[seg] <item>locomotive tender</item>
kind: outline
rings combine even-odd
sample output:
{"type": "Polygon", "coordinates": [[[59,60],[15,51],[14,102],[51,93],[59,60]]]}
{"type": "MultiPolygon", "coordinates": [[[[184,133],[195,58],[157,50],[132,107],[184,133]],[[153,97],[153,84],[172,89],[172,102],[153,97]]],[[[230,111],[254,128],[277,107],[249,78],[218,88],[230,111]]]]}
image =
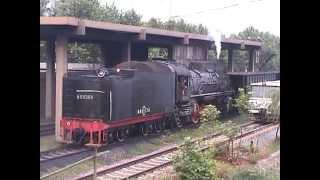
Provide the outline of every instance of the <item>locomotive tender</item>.
{"type": "Polygon", "coordinates": [[[232,92],[219,74],[215,69],[215,64],[211,62],[198,62],[190,63],[188,67],[174,62],[152,61],[143,62],[133,61],[120,63],[112,69],[102,68],[95,72],[70,72],[64,77],[63,98],[63,117],[60,123],[62,140],[69,143],[92,144],[104,144],[114,140],[123,142],[126,137],[135,132],[139,132],[143,135],[147,135],[153,131],[158,133],[167,127],[181,127],[186,123],[198,124],[200,105],[213,101],[227,104],[231,99],[232,92]]]}

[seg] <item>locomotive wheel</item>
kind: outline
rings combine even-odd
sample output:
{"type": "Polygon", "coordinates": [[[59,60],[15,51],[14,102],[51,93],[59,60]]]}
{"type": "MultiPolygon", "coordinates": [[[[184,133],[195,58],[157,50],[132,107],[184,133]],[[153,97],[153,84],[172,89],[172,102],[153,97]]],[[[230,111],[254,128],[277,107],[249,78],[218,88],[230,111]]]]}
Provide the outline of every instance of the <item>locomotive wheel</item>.
{"type": "Polygon", "coordinates": [[[183,127],[183,122],[182,118],[181,118],[178,116],[174,116],[175,123],[176,127],[181,128],[183,127]]]}
{"type": "Polygon", "coordinates": [[[176,105],[175,110],[172,114],[171,119],[174,125],[179,128],[183,127],[183,117],[182,119],[179,115],[179,109],[176,105]]]}
{"type": "Polygon", "coordinates": [[[200,109],[198,103],[196,101],[192,101],[192,109],[191,120],[193,124],[198,124],[200,121],[200,115],[199,111],[200,109]]]}
{"type": "Polygon", "coordinates": [[[120,129],[122,130],[117,130],[116,134],[116,138],[118,142],[124,142],[127,135],[127,129],[120,129]]]}

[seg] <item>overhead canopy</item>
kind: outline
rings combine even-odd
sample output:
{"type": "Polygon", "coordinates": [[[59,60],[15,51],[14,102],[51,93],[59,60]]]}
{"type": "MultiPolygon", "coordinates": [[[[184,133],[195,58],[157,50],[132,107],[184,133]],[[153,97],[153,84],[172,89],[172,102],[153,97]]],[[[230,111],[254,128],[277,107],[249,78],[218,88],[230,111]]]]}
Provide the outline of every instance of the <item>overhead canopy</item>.
{"type": "MultiPolygon", "coordinates": [[[[56,36],[61,35],[67,35],[70,40],[83,41],[103,41],[105,40],[141,42],[161,44],[207,45],[206,46],[210,47],[214,41],[212,37],[205,35],[165,30],[147,27],[118,24],[107,22],[96,21],[81,19],[73,17],[50,17],[40,16],[40,39],[45,40],[55,39],[56,36]]],[[[244,45],[247,48],[261,48],[261,42],[244,40],[224,39],[222,41],[222,48],[232,47],[233,48],[239,48],[244,45]]]]}

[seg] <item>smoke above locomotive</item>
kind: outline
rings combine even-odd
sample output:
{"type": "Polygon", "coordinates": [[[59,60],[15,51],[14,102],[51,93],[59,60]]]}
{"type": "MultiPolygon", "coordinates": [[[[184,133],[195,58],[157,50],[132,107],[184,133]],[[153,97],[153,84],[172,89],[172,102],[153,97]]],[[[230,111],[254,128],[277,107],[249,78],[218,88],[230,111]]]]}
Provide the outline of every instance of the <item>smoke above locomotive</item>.
{"type": "Polygon", "coordinates": [[[61,121],[62,137],[65,141],[75,143],[81,143],[102,144],[114,139],[121,141],[133,131],[138,129],[143,134],[153,130],[159,131],[168,126],[176,126],[180,127],[189,122],[198,123],[199,102],[201,99],[201,94],[206,94],[224,90],[219,85],[220,75],[214,70],[214,64],[201,65],[196,63],[191,63],[188,67],[184,65],[173,62],[152,61],[148,62],[142,62],[132,61],[130,62],[124,62],[111,69],[102,68],[95,72],[70,72],[64,77],[63,98],[63,117],[61,121]]]}

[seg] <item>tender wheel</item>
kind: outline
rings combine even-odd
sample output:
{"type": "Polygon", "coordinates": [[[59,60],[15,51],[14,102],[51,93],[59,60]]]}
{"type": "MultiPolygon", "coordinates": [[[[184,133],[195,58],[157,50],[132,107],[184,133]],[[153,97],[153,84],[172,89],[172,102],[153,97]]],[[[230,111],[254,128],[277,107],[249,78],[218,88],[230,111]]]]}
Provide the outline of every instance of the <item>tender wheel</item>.
{"type": "Polygon", "coordinates": [[[160,133],[163,129],[162,124],[163,126],[163,124],[162,120],[158,120],[154,122],[154,128],[156,133],[160,133]]]}
{"type": "Polygon", "coordinates": [[[108,144],[113,143],[115,140],[115,132],[111,131],[107,133],[107,140],[108,144]]]}
{"type": "Polygon", "coordinates": [[[140,128],[142,136],[146,136],[150,134],[152,131],[152,124],[143,124],[143,126],[142,124],[140,128]]]}
{"type": "Polygon", "coordinates": [[[124,142],[127,134],[127,131],[129,130],[125,129],[120,129],[122,130],[118,130],[116,133],[116,137],[117,141],[122,142],[124,142]]]}
{"type": "Polygon", "coordinates": [[[200,121],[200,114],[199,112],[200,108],[197,102],[196,101],[192,101],[192,109],[191,120],[193,124],[198,124],[200,121]]]}

